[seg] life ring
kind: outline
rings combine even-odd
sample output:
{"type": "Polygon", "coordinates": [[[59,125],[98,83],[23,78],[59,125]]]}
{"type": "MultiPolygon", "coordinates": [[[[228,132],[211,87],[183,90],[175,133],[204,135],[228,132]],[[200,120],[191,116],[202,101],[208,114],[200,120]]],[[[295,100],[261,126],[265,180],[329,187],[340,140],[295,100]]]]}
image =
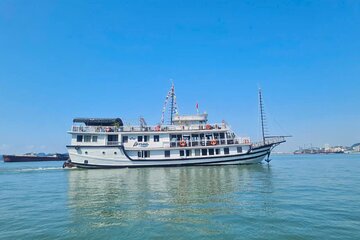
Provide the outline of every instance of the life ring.
{"type": "Polygon", "coordinates": [[[183,141],[180,141],[180,146],[182,147],[186,147],[187,144],[185,140],[181,140],[183,141]]]}
{"type": "Polygon", "coordinates": [[[214,139],[215,140],[211,140],[210,144],[213,146],[217,145],[217,141],[214,139]]]}
{"type": "Polygon", "coordinates": [[[208,124],[207,126],[206,124],[206,129],[209,130],[213,129],[212,128],[212,126],[208,124]]]}

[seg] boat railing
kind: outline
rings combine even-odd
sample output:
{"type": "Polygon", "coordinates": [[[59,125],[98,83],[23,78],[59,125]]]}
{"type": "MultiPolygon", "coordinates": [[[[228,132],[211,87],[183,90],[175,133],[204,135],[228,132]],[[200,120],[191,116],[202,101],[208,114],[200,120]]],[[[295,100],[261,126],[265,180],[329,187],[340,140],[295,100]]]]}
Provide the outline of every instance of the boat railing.
{"type": "Polygon", "coordinates": [[[192,140],[194,139],[173,140],[165,142],[163,142],[164,147],[176,148],[183,147],[196,147],[209,146],[213,146],[234,145],[242,144],[245,145],[249,145],[251,144],[249,138],[236,138],[230,139],[220,138],[218,139],[200,139],[192,140]]]}
{"type": "Polygon", "coordinates": [[[257,142],[252,144],[252,147],[259,147],[267,145],[275,144],[285,142],[286,140],[284,136],[277,136],[275,137],[270,137],[265,139],[265,141],[257,142]]]}
{"type": "Polygon", "coordinates": [[[79,133],[95,133],[128,132],[162,132],[181,131],[185,131],[202,130],[206,131],[213,130],[228,130],[231,128],[225,124],[197,124],[195,125],[172,125],[150,126],[143,127],[139,126],[125,126],[121,127],[111,126],[106,127],[102,126],[72,126],[71,131],[79,133]]]}
{"type": "Polygon", "coordinates": [[[114,146],[119,145],[119,141],[107,141],[107,145],[112,146],[114,146]]]}

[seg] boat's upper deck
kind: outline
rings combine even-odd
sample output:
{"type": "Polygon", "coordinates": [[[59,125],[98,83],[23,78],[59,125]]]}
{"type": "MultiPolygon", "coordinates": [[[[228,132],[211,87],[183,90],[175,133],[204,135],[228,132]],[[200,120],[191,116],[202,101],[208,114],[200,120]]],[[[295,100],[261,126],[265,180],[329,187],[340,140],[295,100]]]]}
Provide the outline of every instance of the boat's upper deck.
{"type": "Polygon", "coordinates": [[[140,119],[140,125],[124,125],[122,120],[120,118],[108,119],[82,118],[74,119],[74,124],[71,129],[70,133],[105,133],[103,134],[120,133],[122,132],[127,133],[142,133],[146,132],[163,133],[178,133],[211,132],[226,132],[230,131],[230,126],[224,121],[219,124],[208,124],[208,116],[205,112],[205,114],[191,115],[186,115],[182,116],[178,115],[174,117],[170,125],[161,124],[154,126],[148,126],[143,118],[140,119]]]}
{"type": "Polygon", "coordinates": [[[172,125],[166,125],[146,126],[145,124],[141,126],[133,126],[131,125],[125,126],[117,120],[112,121],[108,119],[101,120],[97,119],[83,119],[80,121],[74,121],[74,124],[69,132],[72,136],[72,145],[88,145],[115,146],[121,144],[128,148],[135,149],[145,146],[152,149],[189,148],[217,147],[222,146],[246,146],[251,145],[255,147],[284,141],[284,139],[277,138],[267,139],[258,143],[252,143],[250,137],[239,137],[232,131],[230,126],[224,121],[220,124],[209,124],[204,121],[194,123],[194,119],[186,118],[190,121],[188,123],[184,118],[172,125]]]}
{"type": "Polygon", "coordinates": [[[77,125],[73,125],[69,133],[112,133],[116,132],[137,133],[151,132],[158,133],[170,133],[168,132],[174,133],[179,132],[183,133],[188,132],[225,132],[230,131],[230,127],[225,122],[220,124],[203,124],[181,125],[168,125],[146,126],[95,126],[77,125]]]}

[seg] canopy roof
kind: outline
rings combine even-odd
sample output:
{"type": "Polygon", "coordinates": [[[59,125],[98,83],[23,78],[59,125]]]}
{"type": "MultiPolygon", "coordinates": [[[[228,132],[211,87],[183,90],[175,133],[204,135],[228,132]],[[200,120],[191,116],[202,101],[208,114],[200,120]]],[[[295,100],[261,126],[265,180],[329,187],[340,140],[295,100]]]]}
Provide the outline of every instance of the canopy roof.
{"type": "Polygon", "coordinates": [[[119,118],[75,118],[73,121],[73,123],[83,123],[87,126],[117,126],[122,127],[123,125],[123,123],[121,119],[119,118]]]}

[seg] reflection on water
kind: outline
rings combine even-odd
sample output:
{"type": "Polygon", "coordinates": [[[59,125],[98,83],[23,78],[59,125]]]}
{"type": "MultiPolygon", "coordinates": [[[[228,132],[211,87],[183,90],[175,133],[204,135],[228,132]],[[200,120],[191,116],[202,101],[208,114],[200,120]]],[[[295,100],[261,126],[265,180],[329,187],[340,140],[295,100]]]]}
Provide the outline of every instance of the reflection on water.
{"type": "Polygon", "coordinates": [[[66,170],[60,169],[59,163],[18,163],[10,164],[0,163],[0,239],[199,239],[314,239],[345,240],[360,239],[360,176],[359,172],[360,166],[359,155],[287,156],[276,156],[276,158],[270,165],[228,166],[171,168],[102,170],[66,170]]]}
{"type": "MultiPolygon", "coordinates": [[[[195,224],[210,224],[213,216],[220,216],[230,214],[234,216],[234,212],[249,211],[253,208],[262,208],[262,212],[271,214],[271,202],[266,196],[273,191],[271,168],[266,165],[251,165],[248,166],[185,167],[181,168],[155,168],[133,169],[99,170],[69,170],[69,186],[68,199],[72,217],[74,222],[83,224],[79,226],[74,226],[78,232],[81,227],[84,232],[90,229],[99,229],[117,226],[117,230],[123,226],[122,233],[127,232],[133,236],[129,231],[133,227],[143,224],[144,226],[171,223],[172,228],[177,225],[176,230],[186,231],[195,224]]],[[[217,231],[210,227],[206,231],[217,231]]]]}

